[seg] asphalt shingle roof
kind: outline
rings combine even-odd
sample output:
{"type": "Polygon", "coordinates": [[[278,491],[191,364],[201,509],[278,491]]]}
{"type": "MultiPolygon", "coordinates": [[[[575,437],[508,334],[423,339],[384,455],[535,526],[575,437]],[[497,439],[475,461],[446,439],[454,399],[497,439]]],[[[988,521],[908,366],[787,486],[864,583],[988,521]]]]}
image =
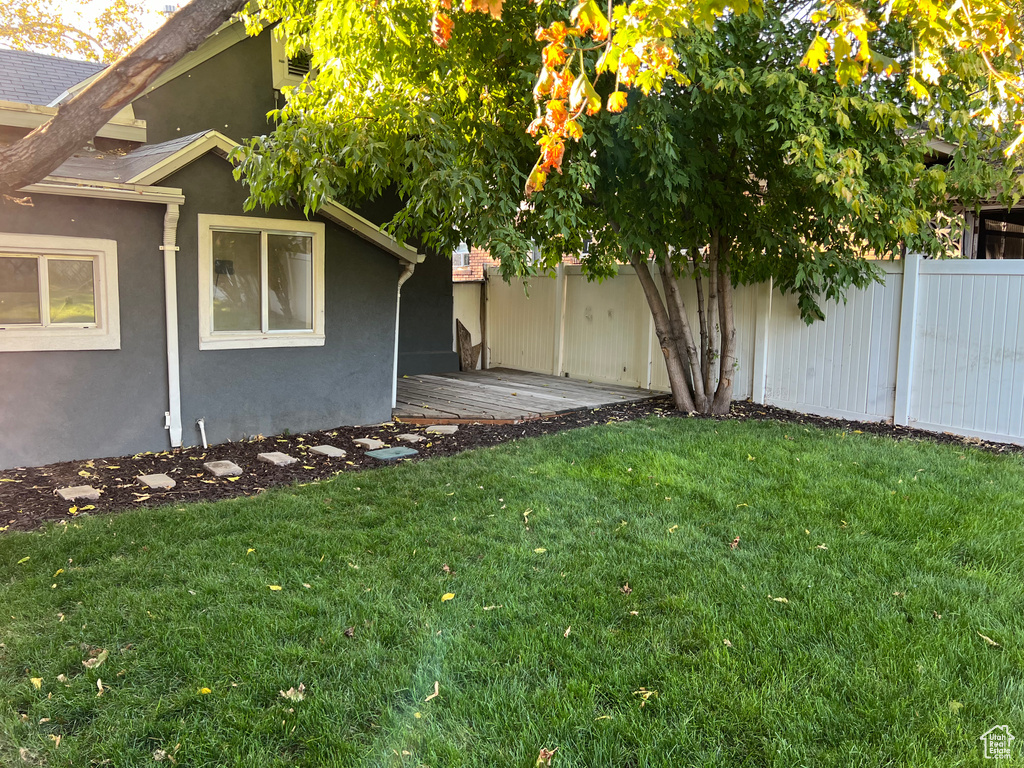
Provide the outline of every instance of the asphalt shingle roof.
{"type": "Polygon", "coordinates": [[[146,145],[126,154],[107,153],[89,149],[79,151],[51,173],[50,177],[57,178],[74,179],[82,181],[101,181],[126,183],[132,178],[148,170],[205,135],[204,131],[158,144],[146,145]]]}
{"type": "Polygon", "coordinates": [[[37,105],[48,105],[71,86],[104,69],[106,65],[100,63],[65,59],[24,51],[0,50],[0,100],[12,101],[37,105]]]}

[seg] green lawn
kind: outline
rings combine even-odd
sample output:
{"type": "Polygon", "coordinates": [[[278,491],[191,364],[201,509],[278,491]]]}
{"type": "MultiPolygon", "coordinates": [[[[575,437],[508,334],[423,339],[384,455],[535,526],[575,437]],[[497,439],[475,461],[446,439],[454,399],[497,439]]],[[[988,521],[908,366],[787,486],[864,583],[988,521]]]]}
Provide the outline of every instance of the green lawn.
{"type": "Polygon", "coordinates": [[[541,747],[557,748],[556,766],[982,766],[978,736],[1003,723],[1024,740],[1024,536],[1024,461],[970,449],[813,430],[790,424],[651,419],[587,429],[268,493],[257,498],[76,520],[41,533],[0,536],[0,658],[0,765],[21,765],[19,754],[47,766],[171,766],[162,749],[182,766],[532,766],[541,747]],[[101,665],[89,670],[81,662],[102,649],[110,654],[101,665]],[[306,699],[292,702],[279,694],[302,683],[306,699]]]}

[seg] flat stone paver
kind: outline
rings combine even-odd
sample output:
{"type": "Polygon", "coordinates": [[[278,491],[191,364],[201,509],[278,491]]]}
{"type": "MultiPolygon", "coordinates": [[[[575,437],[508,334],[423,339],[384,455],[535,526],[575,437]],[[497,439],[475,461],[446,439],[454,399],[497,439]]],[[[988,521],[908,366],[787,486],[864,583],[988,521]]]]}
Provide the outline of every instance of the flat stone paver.
{"type": "Polygon", "coordinates": [[[217,477],[240,476],[243,472],[242,468],[233,462],[226,460],[215,461],[207,462],[203,465],[206,470],[217,477]]]}
{"type": "Polygon", "coordinates": [[[149,488],[159,490],[168,490],[176,487],[176,481],[165,474],[155,474],[145,475],[137,477],[138,481],[149,488]]]}
{"type": "Polygon", "coordinates": [[[449,425],[436,425],[429,427],[425,430],[428,434],[447,435],[454,435],[459,429],[457,425],[451,424],[449,425]]]}
{"type": "Polygon", "coordinates": [[[309,448],[310,452],[333,458],[340,458],[346,456],[347,452],[345,450],[329,445],[320,445],[309,448]]]}
{"type": "Polygon", "coordinates": [[[90,486],[76,486],[57,489],[56,492],[64,501],[72,501],[84,499],[87,500],[98,500],[100,497],[100,491],[90,486]]]}
{"type": "Polygon", "coordinates": [[[262,462],[271,464],[275,466],[287,466],[295,463],[299,460],[282,452],[268,452],[258,454],[257,459],[262,462]]]}
{"type": "Polygon", "coordinates": [[[395,447],[378,450],[368,451],[365,455],[384,461],[392,461],[413,456],[418,455],[418,451],[414,449],[405,447],[395,447]]]}
{"type": "Polygon", "coordinates": [[[411,433],[405,433],[397,435],[397,439],[405,442],[412,443],[417,443],[422,442],[426,440],[422,435],[411,433]]]}
{"type": "Polygon", "coordinates": [[[382,441],[372,438],[359,438],[352,441],[356,444],[368,449],[373,450],[384,448],[386,444],[382,441]]]}

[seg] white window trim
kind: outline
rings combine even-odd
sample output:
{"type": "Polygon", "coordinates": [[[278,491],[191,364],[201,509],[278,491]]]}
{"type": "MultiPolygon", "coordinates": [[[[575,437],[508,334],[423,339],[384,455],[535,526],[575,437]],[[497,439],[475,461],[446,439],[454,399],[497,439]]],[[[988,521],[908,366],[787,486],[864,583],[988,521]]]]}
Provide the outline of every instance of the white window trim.
{"type": "Polygon", "coordinates": [[[254,217],[198,214],[199,238],[199,326],[201,350],[243,349],[323,346],[325,342],[324,269],[325,227],[323,223],[254,217]],[[212,280],[213,262],[212,233],[215,228],[220,228],[277,234],[299,234],[313,236],[313,329],[304,331],[271,331],[266,333],[253,331],[213,331],[213,285],[212,280]]]}
{"type": "Polygon", "coordinates": [[[16,325],[0,326],[0,351],[120,350],[120,331],[116,241],[103,239],[5,233],[0,233],[0,252],[54,256],[94,257],[95,261],[94,284],[96,307],[96,322],[85,327],[69,327],[58,324],[26,326],[16,325]]]}

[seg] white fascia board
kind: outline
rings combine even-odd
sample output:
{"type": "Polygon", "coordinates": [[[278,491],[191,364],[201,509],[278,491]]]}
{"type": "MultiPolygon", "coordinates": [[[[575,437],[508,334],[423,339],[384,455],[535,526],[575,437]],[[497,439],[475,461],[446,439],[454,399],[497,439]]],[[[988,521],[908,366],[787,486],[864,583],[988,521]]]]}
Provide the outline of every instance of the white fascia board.
{"type": "MultiPolygon", "coordinates": [[[[402,261],[415,264],[422,262],[425,257],[410,246],[400,243],[371,222],[335,201],[328,199],[318,212],[326,218],[347,229],[402,261]]],[[[128,184],[149,185],[155,184],[208,152],[213,151],[225,158],[238,146],[236,142],[218,131],[213,130],[197,138],[191,143],[146,171],[128,180],[128,184]]]]}
{"type": "Polygon", "coordinates": [[[217,131],[209,131],[180,150],[161,161],[145,171],[129,179],[126,183],[148,186],[163,179],[186,166],[208,152],[214,151],[225,158],[238,144],[217,131]]]}
{"type": "Polygon", "coordinates": [[[319,213],[334,222],[350,230],[355,234],[372,243],[398,258],[409,263],[416,264],[423,262],[425,256],[406,244],[400,243],[371,222],[338,203],[332,200],[327,200],[321,208],[319,213]]]}
{"type": "Polygon", "coordinates": [[[948,157],[953,155],[957,147],[953,144],[941,139],[933,138],[927,144],[928,149],[938,154],[948,157]]]}
{"type": "MultiPolygon", "coordinates": [[[[11,127],[33,129],[49,121],[57,112],[57,108],[50,106],[43,106],[0,100],[0,125],[11,127]]],[[[122,110],[97,132],[98,137],[145,143],[147,138],[146,121],[134,119],[134,112],[122,110]]]]}
{"type": "Polygon", "coordinates": [[[181,189],[153,186],[147,187],[109,182],[83,182],[77,179],[63,179],[55,177],[48,177],[44,181],[21,188],[18,193],[31,194],[47,194],[51,195],[162,204],[183,204],[185,200],[181,189]]]}

